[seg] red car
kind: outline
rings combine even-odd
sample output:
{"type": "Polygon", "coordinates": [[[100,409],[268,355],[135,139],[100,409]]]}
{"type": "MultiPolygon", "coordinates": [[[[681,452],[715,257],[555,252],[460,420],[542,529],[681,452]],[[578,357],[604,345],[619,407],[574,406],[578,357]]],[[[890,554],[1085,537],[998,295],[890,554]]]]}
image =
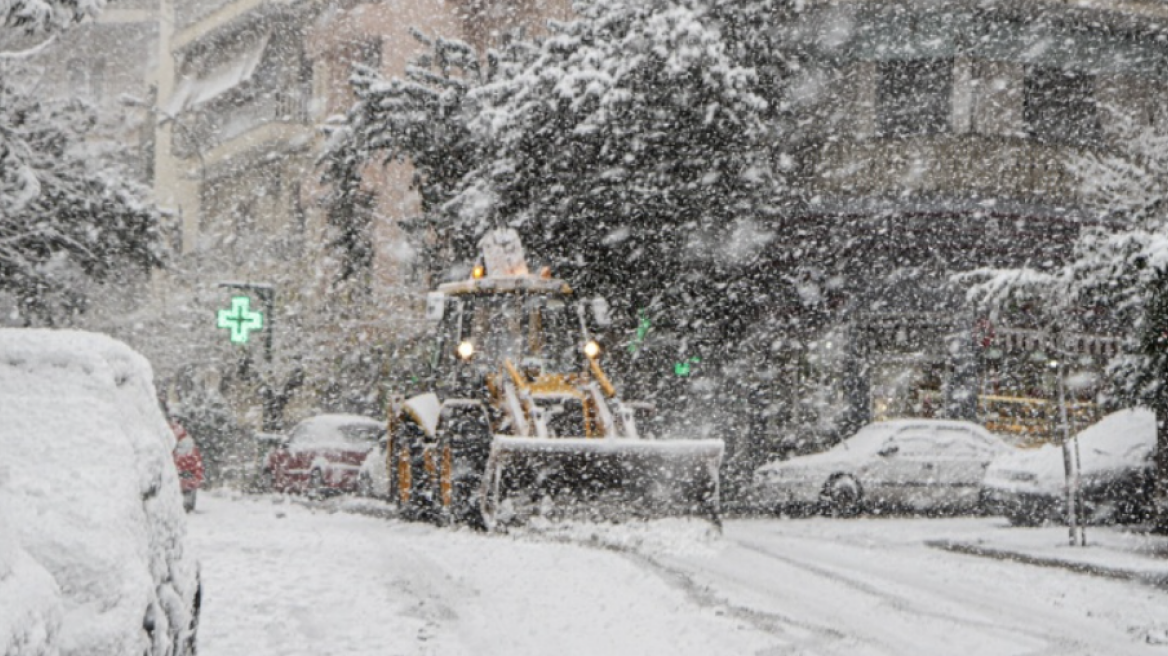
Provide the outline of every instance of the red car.
{"type": "Polygon", "coordinates": [[[276,440],[273,447],[264,457],[261,472],[261,487],[267,490],[302,493],[318,496],[334,493],[355,491],[360,467],[367,454],[374,448],[385,433],[383,422],[356,415],[328,414],[315,416],[300,422],[287,437],[276,440]]]}
{"type": "Polygon", "coordinates": [[[203,485],[205,474],[203,459],[199,450],[194,440],[179,423],[171,421],[170,425],[176,439],[176,443],[172,454],[175,465],[179,475],[184,509],[188,512],[193,511],[195,506],[197,490],[203,485]]]}

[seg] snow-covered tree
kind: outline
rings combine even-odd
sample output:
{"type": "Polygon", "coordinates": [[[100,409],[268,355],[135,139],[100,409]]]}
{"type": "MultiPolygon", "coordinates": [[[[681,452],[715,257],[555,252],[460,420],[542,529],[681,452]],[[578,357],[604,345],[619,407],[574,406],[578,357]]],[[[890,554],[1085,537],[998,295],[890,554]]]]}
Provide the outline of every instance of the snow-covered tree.
{"type": "Polygon", "coordinates": [[[1168,135],[1132,125],[1124,133],[1124,155],[1085,153],[1071,162],[1069,167],[1083,182],[1087,200],[1113,228],[1091,228],[1080,234],[1072,258],[1062,267],[1049,272],[1026,269],[999,271],[984,270],[962,275],[963,280],[976,282],[970,289],[970,298],[994,312],[1019,303],[1039,308],[1047,325],[1071,329],[1099,329],[1124,335],[1124,352],[1109,365],[1109,374],[1117,402],[1126,405],[1146,405],[1157,413],[1156,484],[1158,529],[1168,532],[1168,135]]]}
{"type": "Polygon", "coordinates": [[[67,324],[72,316],[84,310],[92,284],[116,283],[120,276],[142,271],[162,263],[163,252],[158,211],[141,201],[145,192],[87,148],[85,136],[94,123],[91,110],[80,103],[43,101],[14,91],[10,86],[0,85],[0,226],[0,290],[15,297],[23,323],[67,324]]]}
{"type": "MultiPolygon", "coordinates": [[[[488,52],[480,63],[480,54],[464,42],[442,38],[431,38],[413,30],[413,34],[428,50],[407,68],[404,78],[385,80],[374,70],[358,65],[351,80],[359,100],[342,123],[325,126],[331,140],[323,160],[326,180],[332,183],[329,214],[336,236],[332,243],[342,262],[358,260],[365,255],[368,228],[359,210],[366,197],[362,189],[362,172],[367,165],[407,160],[413,167],[413,188],[420,194],[422,216],[411,218],[411,228],[434,230],[436,245],[454,247],[464,256],[476,241],[474,233],[460,233],[442,216],[442,206],[453,196],[464,177],[487,158],[487,143],[470,128],[482,106],[470,93],[500,77],[515,75],[515,69],[532,58],[532,44],[518,40],[503,50],[488,52]]],[[[429,262],[451,259],[434,252],[423,252],[420,257],[429,262]]],[[[424,249],[434,244],[418,243],[424,249]]]]}
{"type": "MultiPolygon", "coordinates": [[[[158,211],[141,201],[146,192],[127,180],[120,168],[88,146],[86,137],[96,122],[92,110],[79,102],[46,100],[16,87],[13,80],[0,80],[0,291],[15,298],[21,323],[61,323],[85,308],[92,285],[116,281],[121,274],[160,265],[162,253],[158,211]]],[[[97,13],[105,0],[0,0],[1,29],[6,33],[53,34],[97,13]]],[[[20,53],[1,53],[6,58],[18,58],[20,53]]]]}
{"type": "Polygon", "coordinates": [[[88,17],[96,16],[106,4],[106,0],[0,0],[0,25],[4,28],[16,28],[31,32],[50,32],[65,28],[88,17]]]}
{"type": "Polygon", "coordinates": [[[707,3],[694,0],[596,0],[577,4],[578,20],[552,26],[548,38],[481,55],[462,44],[439,42],[404,78],[385,82],[367,73],[353,80],[360,101],[339,133],[330,170],[338,192],[354,188],[360,166],[377,156],[408,159],[415,167],[427,222],[448,239],[452,260],[469,259],[477,235],[499,224],[520,229],[529,250],[586,293],[602,293],[630,318],[649,306],[658,320],[705,339],[722,334],[724,326],[752,313],[739,311],[758,292],[747,271],[773,235],[764,226],[783,189],[772,165],[775,81],[781,62],[774,59],[762,73],[757,61],[769,34],[761,20],[766,3],[707,3]]]}

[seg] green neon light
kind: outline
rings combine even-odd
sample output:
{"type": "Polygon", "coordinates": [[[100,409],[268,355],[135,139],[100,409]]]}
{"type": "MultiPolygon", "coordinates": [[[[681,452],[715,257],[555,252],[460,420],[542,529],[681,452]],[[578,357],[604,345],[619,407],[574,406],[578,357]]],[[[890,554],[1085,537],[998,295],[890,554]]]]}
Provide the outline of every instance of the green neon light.
{"type": "Polygon", "coordinates": [[[218,311],[217,328],[230,330],[230,340],[234,343],[244,344],[248,342],[250,331],[263,329],[263,316],[261,312],[250,310],[250,298],[246,296],[237,296],[232,298],[231,308],[218,311]]]}
{"type": "Polygon", "coordinates": [[[701,362],[700,358],[696,357],[692,357],[680,362],[675,363],[674,370],[675,375],[679,377],[685,377],[689,376],[692,370],[692,366],[701,362]]]}
{"type": "Polygon", "coordinates": [[[635,353],[644,341],[648,333],[652,327],[651,320],[649,319],[645,310],[641,309],[639,312],[639,320],[634,339],[629,344],[627,348],[630,353],[635,353]]]}

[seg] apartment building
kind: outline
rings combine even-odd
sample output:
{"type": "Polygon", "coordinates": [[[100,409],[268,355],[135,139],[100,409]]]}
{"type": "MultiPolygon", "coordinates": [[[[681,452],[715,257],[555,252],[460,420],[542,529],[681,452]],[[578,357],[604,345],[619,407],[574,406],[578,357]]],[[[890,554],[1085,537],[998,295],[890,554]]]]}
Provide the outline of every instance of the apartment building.
{"type": "MultiPolygon", "coordinates": [[[[189,327],[183,339],[197,341],[204,364],[199,367],[234,399],[249,423],[259,426],[256,399],[267,383],[278,392],[303,373],[305,383],[281,401],[293,415],[321,409],[379,412],[386,377],[408,376],[394,350],[420,332],[424,297],[431,283],[414,258],[417,237],[403,228],[404,221],[420,213],[408,163],[368,169],[357,235],[330,220],[318,161],[326,141],[322,128],[334,115],[343,115],[354,100],[348,80],[355,64],[373,67],[388,76],[400,75],[423,47],[410,30],[488,45],[515,33],[542,31],[548,18],[567,18],[569,2],[534,0],[500,2],[417,0],[382,2],[302,0],[168,0],[174,20],[168,42],[170,77],[159,86],[158,198],[182,217],[180,265],[159,276],[159,294],[186,298],[187,318],[173,323],[189,327]],[[232,344],[214,327],[215,307],[225,307],[232,294],[247,292],[251,285],[271,286],[275,297],[271,350],[264,343],[232,344]],[[336,248],[346,240],[358,240],[360,248],[336,248]],[[196,313],[204,323],[190,326],[196,313]]],[[[171,371],[190,370],[191,352],[173,361],[171,371]]]]}
{"type": "Polygon", "coordinates": [[[790,421],[805,398],[816,398],[829,417],[812,418],[810,424],[851,428],[870,419],[905,415],[979,418],[979,397],[1006,396],[1023,412],[1034,406],[1024,400],[1053,393],[1049,362],[1065,358],[1085,400],[1100,389],[1100,372],[1118,343],[1103,325],[1079,327],[1063,341],[1068,352],[1056,356],[1047,332],[1024,308],[993,321],[976,313],[949,275],[978,267],[1054,267],[1066,259],[1081,228],[1116,219],[1100,215],[1085,196],[1080,163],[1086,155],[1130,157],[1129,143],[1138,130],[1168,131],[1168,43],[1165,39],[1168,11],[1157,3],[1129,2],[1066,3],[1035,0],[1008,2],[810,2],[782,22],[802,65],[792,81],[792,152],[797,153],[796,170],[806,189],[805,203],[774,227],[785,243],[774,267],[802,271],[822,294],[827,323],[810,322],[808,333],[778,343],[769,364],[781,382],[772,386],[777,426],[790,421]]]}

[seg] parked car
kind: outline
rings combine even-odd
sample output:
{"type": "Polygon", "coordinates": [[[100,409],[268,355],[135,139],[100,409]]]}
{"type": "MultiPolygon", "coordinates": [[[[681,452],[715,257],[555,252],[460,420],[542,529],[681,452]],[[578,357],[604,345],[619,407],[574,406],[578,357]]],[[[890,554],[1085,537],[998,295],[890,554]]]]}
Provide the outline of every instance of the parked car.
{"type": "Polygon", "coordinates": [[[338,414],[323,414],[303,420],[285,437],[277,435],[270,438],[271,447],[263,460],[261,471],[261,488],[282,492],[305,493],[316,496],[356,491],[358,471],[363,461],[386,432],[383,422],[356,415],[338,414]]]}
{"type": "Polygon", "coordinates": [[[124,344],[102,335],[72,331],[0,329],[0,391],[3,419],[0,423],[0,654],[65,654],[179,656],[194,654],[200,595],[197,565],[186,542],[186,524],[177,472],[170,459],[175,439],[158,404],[148,361],[124,344]]]}
{"type": "MultiPolygon", "coordinates": [[[[1149,521],[1153,512],[1152,499],[1154,468],[1152,458],[1156,441],[1155,413],[1142,407],[1112,413],[1078,434],[1080,462],[1080,484],[1086,521],[1094,523],[1120,522],[1125,523],[1149,521]]],[[[982,500],[987,512],[1003,515],[1014,525],[1030,525],[1063,521],[1065,506],[1065,472],[1062,445],[1047,444],[1039,448],[1014,450],[996,459],[988,469],[983,483],[982,500]]]]}
{"type": "Polygon", "coordinates": [[[840,516],[854,515],[865,509],[956,512],[976,509],[983,474],[992,459],[1010,448],[979,425],[963,421],[902,419],[870,424],[828,451],[770,463],[759,468],[755,474],[752,491],[756,505],[778,512],[821,510],[840,516]]]}
{"type": "Polygon", "coordinates": [[[202,487],[205,477],[205,470],[202,456],[195,441],[180,423],[171,421],[170,425],[176,441],[172,456],[179,477],[183,500],[183,507],[186,512],[191,512],[195,509],[197,491],[202,487]]]}

